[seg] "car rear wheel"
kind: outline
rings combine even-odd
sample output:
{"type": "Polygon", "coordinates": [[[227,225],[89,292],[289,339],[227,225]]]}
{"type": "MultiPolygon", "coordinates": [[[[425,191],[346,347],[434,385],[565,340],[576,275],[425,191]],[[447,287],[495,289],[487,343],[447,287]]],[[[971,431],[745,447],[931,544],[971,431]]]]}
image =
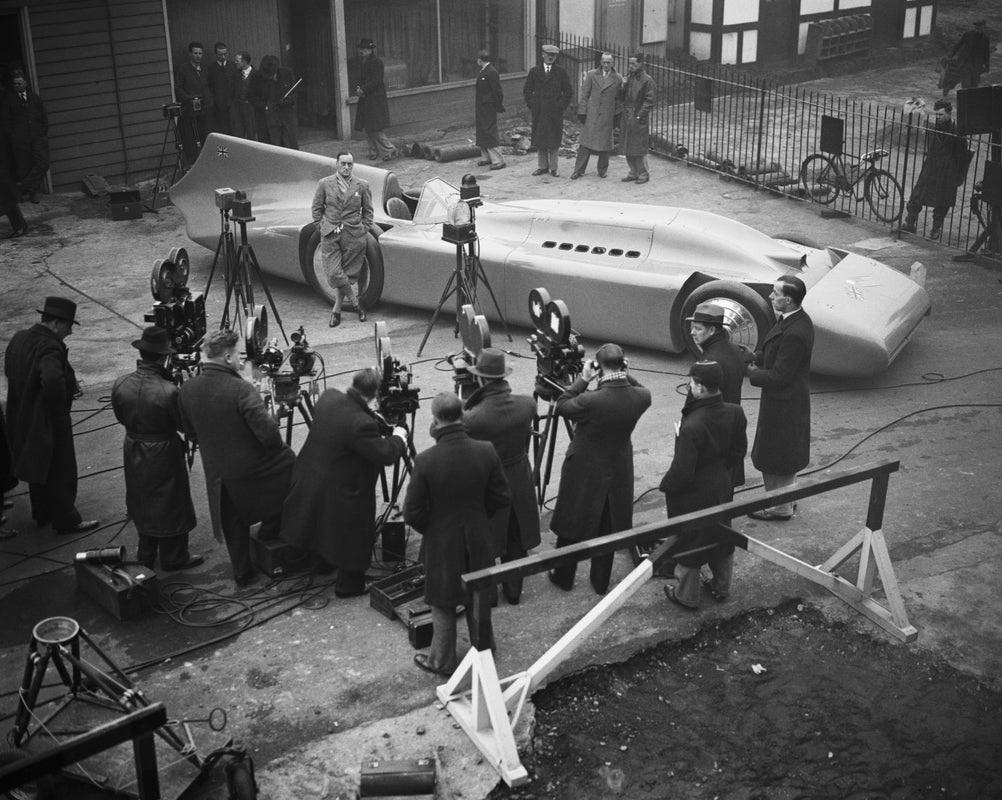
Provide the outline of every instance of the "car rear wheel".
{"type": "Polygon", "coordinates": [[[715,280],[701,285],[690,294],[683,304],[680,323],[682,340],[689,351],[698,356],[700,352],[690,333],[690,325],[684,320],[691,316],[700,303],[713,303],[722,307],[731,342],[754,350],[773,324],[774,318],[772,311],[765,299],[745,285],[729,281],[715,280]]]}
{"type": "MultiPolygon", "coordinates": [[[[384,265],[378,242],[372,234],[367,234],[365,254],[356,275],[348,275],[355,285],[359,300],[367,310],[376,306],[380,300],[384,284],[384,265]]],[[[301,267],[308,283],[311,287],[326,298],[330,303],[334,303],[335,291],[328,281],[322,262],[319,232],[314,229],[300,255],[301,267]]]]}

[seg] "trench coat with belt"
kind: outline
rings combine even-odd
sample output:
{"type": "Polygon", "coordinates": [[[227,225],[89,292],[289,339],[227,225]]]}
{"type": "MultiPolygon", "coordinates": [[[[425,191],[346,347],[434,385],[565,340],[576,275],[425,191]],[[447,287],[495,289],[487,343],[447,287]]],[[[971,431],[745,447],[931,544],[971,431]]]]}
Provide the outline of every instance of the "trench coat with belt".
{"type": "Polygon", "coordinates": [[[615,116],[620,112],[620,93],[623,82],[622,77],[614,68],[605,76],[600,68],[587,71],[580,88],[578,107],[578,114],[586,117],[580,134],[579,145],[597,152],[612,151],[614,146],[613,133],[615,116]]]}
{"type": "Polygon", "coordinates": [[[653,78],[645,71],[641,70],[628,76],[622,90],[622,151],[624,156],[644,156],[648,153],[650,135],[649,116],[655,100],[655,84],[653,78]]]}

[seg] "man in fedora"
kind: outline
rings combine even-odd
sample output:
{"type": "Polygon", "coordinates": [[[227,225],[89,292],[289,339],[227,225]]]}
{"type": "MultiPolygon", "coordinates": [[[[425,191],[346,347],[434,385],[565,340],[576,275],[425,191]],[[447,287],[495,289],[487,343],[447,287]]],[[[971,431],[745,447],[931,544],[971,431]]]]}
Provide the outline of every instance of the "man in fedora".
{"type": "Polygon", "coordinates": [[[13,335],[5,354],[5,372],[8,383],[7,413],[10,424],[10,441],[14,476],[28,483],[33,518],[40,528],[51,523],[57,534],[77,534],[92,530],[100,524],[98,520],[83,520],[75,505],[77,493],[77,470],[70,413],[72,401],[82,394],[69,361],[65,338],[70,335],[75,324],[76,303],[63,297],[47,297],[38,323],[13,335]]]}
{"type": "MultiPolygon", "coordinates": [[[[699,304],[691,317],[687,317],[686,321],[690,323],[690,335],[700,351],[700,361],[716,362],[721,370],[722,376],[719,387],[723,402],[740,405],[742,386],[746,368],[746,358],[739,347],[731,342],[728,330],[725,324],[725,309],[717,304],[708,302],[699,304]]],[[[734,464],[732,472],[732,485],[736,487],[745,483],[743,460],[734,464]]]]}
{"type": "MultiPolygon", "coordinates": [[[[505,354],[497,349],[485,348],[478,354],[476,364],[468,369],[475,376],[480,387],[465,401],[464,420],[470,438],[491,442],[501,460],[511,495],[511,505],[496,512],[490,519],[490,538],[494,557],[506,562],[524,557],[528,550],[540,544],[539,516],[535,500],[533,478],[528,453],[533,421],[536,416],[536,402],[532,397],[513,393],[506,379],[513,370],[505,365],[505,354]]],[[[518,604],[523,580],[517,579],[503,584],[503,594],[509,603],[518,604]]]]}
{"type": "Polygon", "coordinates": [[[191,554],[188,549],[188,535],[196,524],[185,457],[187,448],[179,433],[182,429],[177,386],[172,382],[168,367],[170,356],[175,353],[166,330],[152,325],[143,331],[141,338],[132,342],[140,357],[135,371],[116,380],[112,388],[111,401],[116,418],[126,429],[123,452],[127,512],[136,527],[138,536],[137,561],[152,569],[158,553],[162,570],[171,571],[194,567],[204,562],[202,556],[191,554]]]}
{"type": "Polygon", "coordinates": [[[352,95],[357,101],[354,130],[365,132],[369,145],[369,159],[373,160],[390,161],[396,156],[396,149],[384,131],[390,126],[390,122],[384,75],[384,64],[375,54],[376,44],[370,37],[363,37],[357,44],[358,57],[350,59],[348,65],[349,83],[353,88],[352,95]]]}
{"type": "Polygon", "coordinates": [[[538,167],[531,175],[535,176],[550,175],[554,177],[558,176],[558,152],[563,138],[563,114],[571,101],[573,93],[568,74],[564,68],[555,63],[560,49],[554,44],[542,45],[542,64],[531,67],[523,88],[524,99],[531,112],[532,123],[531,144],[537,149],[538,167]]]}

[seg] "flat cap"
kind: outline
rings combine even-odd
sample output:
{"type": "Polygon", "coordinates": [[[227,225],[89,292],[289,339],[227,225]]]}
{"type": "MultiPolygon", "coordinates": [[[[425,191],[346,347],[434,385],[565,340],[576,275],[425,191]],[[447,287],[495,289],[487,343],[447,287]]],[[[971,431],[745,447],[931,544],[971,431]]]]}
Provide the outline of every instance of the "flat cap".
{"type": "Polygon", "coordinates": [[[548,44],[544,44],[541,48],[542,52],[552,54],[559,54],[560,50],[556,45],[548,44]]]}

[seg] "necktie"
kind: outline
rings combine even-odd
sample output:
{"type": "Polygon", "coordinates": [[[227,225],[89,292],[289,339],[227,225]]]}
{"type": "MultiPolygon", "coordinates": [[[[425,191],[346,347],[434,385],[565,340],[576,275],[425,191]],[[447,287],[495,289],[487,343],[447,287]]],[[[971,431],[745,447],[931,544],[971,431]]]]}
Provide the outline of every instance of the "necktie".
{"type": "Polygon", "coordinates": [[[545,69],[545,73],[548,74],[550,71],[550,65],[546,64],[544,68],[545,69]]]}
{"type": "Polygon", "coordinates": [[[22,102],[27,102],[27,97],[26,93],[20,93],[20,98],[22,102]]]}

